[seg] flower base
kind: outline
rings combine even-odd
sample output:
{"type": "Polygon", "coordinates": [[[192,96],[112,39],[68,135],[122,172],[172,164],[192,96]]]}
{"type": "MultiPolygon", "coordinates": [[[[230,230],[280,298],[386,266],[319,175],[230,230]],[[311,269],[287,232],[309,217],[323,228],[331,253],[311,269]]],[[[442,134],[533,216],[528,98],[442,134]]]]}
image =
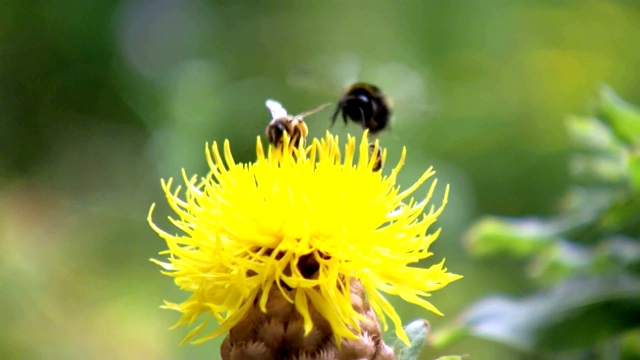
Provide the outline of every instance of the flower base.
{"type": "MultiPolygon", "coordinates": [[[[305,335],[303,318],[296,310],[295,305],[287,300],[276,286],[271,288],[267,305],[266,312],[262,312],[257,302],[252,306],[242,320],[230,330],[221,347],[222,360],[251,359],[267,360],[274,359],[288,359],[292,360],[313,359],[351,359],[384,360],[396,359],[394,350],[385,344],[382,339],[380,327],[375,314],[366,300],[364,290],[360,282],[356,280],[351,280],[351,303],[354,309],[365,318],[359,322],[362,334],[355,333],[356,339],[342,339],[338,348],[331,326],[328,321],[321,316],[310,302],[309,309],[313,324],[311,331],[305,335]]],[[[291,298],[295,298],[295,289],[291,289],[287,295],[291,298]]]]}

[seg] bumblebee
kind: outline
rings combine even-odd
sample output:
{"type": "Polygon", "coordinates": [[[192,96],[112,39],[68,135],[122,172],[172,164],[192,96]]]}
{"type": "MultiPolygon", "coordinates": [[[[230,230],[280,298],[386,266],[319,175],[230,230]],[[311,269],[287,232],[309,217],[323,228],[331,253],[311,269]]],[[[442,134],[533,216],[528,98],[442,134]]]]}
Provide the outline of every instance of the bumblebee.
{"type": "Polygon", "coordinates": [[[379,171],[382,169],[383,165],[383,160],[382,151],[380,147],[378,147],[377,150],[374,142],[370,142],[368,147],[369,151],[369,157],[371,158],[375,156],[375,160],[371,170],[374,172],[379,171]],[[374,155],[374,151],[376,152],[374,155]]]}
{"type": "Polygon", "coordinates": [[[286,132],[291,140],[289,143],[296,147],[299,145],[300,141],[304,141],[308,134],[308,128],[302,119],[321,110],[331,104],[324,104],[313,109],[294,116],[289,114],[280,103],[274,100],[268,99],[265,104],[271,113],[272,119],[265,131],[268,141],[276,147],[282,146],[284,132],[286,132]]]}
{"type": "Polygon", "coordinates": [[[388,125],[392,113],[390,102],[378,87],[374,85],[366,83],[355,83],[349,87],[338,103],[336,108],[332,117],[332,126],[341,112],[345,124],[349,119],[360,124],[372,134],[375,134],[385,129],[388,125]]]}

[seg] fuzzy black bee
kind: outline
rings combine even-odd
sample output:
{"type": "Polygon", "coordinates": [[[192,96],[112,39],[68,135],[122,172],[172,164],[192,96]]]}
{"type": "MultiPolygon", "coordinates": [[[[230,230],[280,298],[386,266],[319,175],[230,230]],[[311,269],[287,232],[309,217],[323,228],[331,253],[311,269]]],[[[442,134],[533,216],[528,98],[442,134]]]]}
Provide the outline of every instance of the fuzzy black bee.
{"type": "Polygon", "coordinates": [[[338,103],[335,111],[332,117],[332,124],[334,124],[339,114],[342,113],[342,118],[346,124],[349,119],[360,124],[372,134],[375,134],[385,129],[388,125],[391,115],[391,106],[390,102],[378,87],[374,85],[365,83],[355,83],[349,87],[338,103]]]}

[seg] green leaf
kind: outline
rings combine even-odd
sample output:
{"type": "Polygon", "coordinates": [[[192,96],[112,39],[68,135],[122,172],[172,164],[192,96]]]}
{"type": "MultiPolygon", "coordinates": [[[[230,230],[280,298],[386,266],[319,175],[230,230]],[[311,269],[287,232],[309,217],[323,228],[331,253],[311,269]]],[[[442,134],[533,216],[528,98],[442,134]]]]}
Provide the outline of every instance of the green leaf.
{"type": "Polygon", "coordinates": [[[637,321],[640,317],[640,280],[622,275],[574,279],[556,285],[549,291],[518,300],[500,296],[491,297],[477,303],[468,311],[461,325],[467,327],[469,333],[475,336],[503,343],[522,350],[562,351],[591,346],[598,342],[638,327],[637,321]]]}
{"type": "Polygon", "coordinates": [[[625,271],[631,274],[640,275],[640,243],[637,239],[625,237],[620,235],[616,235],[608,238],[600,242],[595,250],[595,266],[597,266],[597,271],[625,271]]]}
{"type": "Polygon", "coordinates": [[[553,246],[536,256],[534,262],[532,263],[528,272],[531,277],[535,278],[540,283],[552,284],[580,273],[587,273],[593,268],[594,256],[592,249],[581,244],[565,240],[560,240],[553,246]]]}
{"type": "Polygon", "coordinates": [[[640,193],[640,150],[635,153],[629,154],[627,161],[631,180],[631,184],[634,191],[636,195],[640,193]]]}
{"type": "Polygon", "coordinates": [[[606,152],[620,152],[622,149],[621,144],[609,127],[601,121],[592,117],[568,116],[565,120],[565,126],[572,141],[580,150],[588,150],[606,152]]]}
{"type": "Polygon", "coordinates": [[[595,275],[600,274],[610,274],[616,272],[634,275],[640,274],[640,242],[634,239],[620,235],[610,236],[600,238],[595,246],[587,246],[567,240],[562,240],[545,252],[536,257],[529,271],[529,275],[536,278],[539,283],[553,284],[570,277],[595,275]]]}
{"type": "Polygon", "coordinates": [[[575,154],[571,157],[569,165],[571,175],[575,178],[577,183],[590,186],[628,186],[628,179],[629,175],[627,165],[626,157],[621,153],[601,153],[597,154],[575,154]]]}
{"type": "Polygon", "coordinates": [[[601,90],[601,99],[599,107],[600,117],[611,125],[616,135],[622,140],[631,145],[640,145],[640,109],[622,100],[610,88],[606,87],[601,90]]]}
{"type": "Polygon", "coordinates": [[[405,343],[398,339],[394,345],[398,360],[413,360],[417,359],[425,344],[429,330],[429,323],[423,319],[414,321],[406,326],[404,330],[410,341],[410,345],[408,348],[405,343]]]}
{"type": "Polygon", "coordinates": [[[429,344],[433,347],[437,349],[442,348],[449,346],[455,342],[469,335],[468,329],[462,324],[458,323],[448,326],[440,327],[435,331],[429,334],[429,344]]]}
{"type": "Polygon", "coordinates": [[[437,358],[436,360],[462,360],[463,358],[462,356],[454,355],[448,355],[450,356],[445,356],[437,358]]]}
{"type": "Polygon", "coordinates": [[[465,236],[466,242],[471,252],[476,255],[485,255],[503,253],[508,253],[520,256],[525,256],[537,253],[551,244],[556,240],[556,236],[561,229],[556,226],[538,219],[533,218],[527,219],[513,219],[493,217],[484,217],[472,226],[465,236]]]}
{"type": "Polygon", "coordinates": [[[633,331],[627,333],[622,337],[621,342],[621,347],[622,359],[640,359],[640,328],[633,331]]]}

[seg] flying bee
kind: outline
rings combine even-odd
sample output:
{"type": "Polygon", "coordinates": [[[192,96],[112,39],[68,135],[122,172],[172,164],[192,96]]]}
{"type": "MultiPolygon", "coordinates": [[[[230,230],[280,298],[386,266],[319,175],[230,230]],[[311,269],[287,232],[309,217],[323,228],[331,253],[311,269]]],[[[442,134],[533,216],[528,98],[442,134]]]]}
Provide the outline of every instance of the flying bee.
{"type": "Polygon", "coordinates": [[[372,170],[374,172],[379,171],[382,169],[383,165],[383,160],[382,149],[378,146],[377,150],[374,142],[370,142],[368,147],[369,153],[369,157],[371,158],[375,156],[375,161],[373,165],[372,170]],[[375,155],[374,153],[375,150],[375,155]]]}
{"type": "Polygon", "coordinates": [[[329,120],[333,126],[340,116],[346,123],[351,122],[358,123],[364,129],[369,129],[370,134],[377,136],[395,126],[395,115],[402,113],[402,123],[405,130],[423,122],[428,118],[427,114],[434,110],[428,103],[428,97],[425,74],[420,69],[396,62],[377,62],[371,58],[366,59],[354,53],[328,53],[303,64],[299,64],[293,67],[287,79],[291,86],[318,95],[338,100],[333,115],[329,120]]]}
{"type": "Polygon", "coordinates": [[[271,113],[272,119],[265,131],[268,141],[276,147],[282,146],[283,138],[285,132],[289,135],[291,145],[297,147],[301,141],[304,141],[308,134],[308,129],[303,119],[321,110],[330,104],[329,103],[321,105],[313,109],[294,116],[289,114],[280,103],[274,100],[268,99],[265,104],[271,113]]]}
{"type": "Polygon", "coordinates": [[[376,85],[359,82],[350,86],[346,91],[338,103],[332,117],[332,126],[341,112],[345,124],[350,120],[360,124],[372,134],[376,134],[388,126],[391,115],[391,104],[389,100],[376,85]]]}

